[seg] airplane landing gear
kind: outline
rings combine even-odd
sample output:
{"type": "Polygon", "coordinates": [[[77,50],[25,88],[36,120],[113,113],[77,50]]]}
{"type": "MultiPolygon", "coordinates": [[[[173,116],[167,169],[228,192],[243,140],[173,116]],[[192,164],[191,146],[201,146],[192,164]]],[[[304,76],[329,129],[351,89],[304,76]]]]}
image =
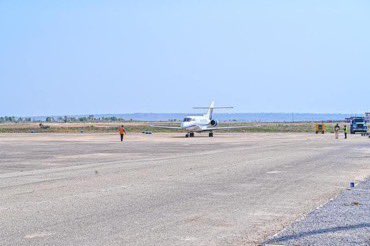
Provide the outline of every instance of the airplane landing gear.
{"type": "Polygon", "coordinates": [[[194,137],[194,133],[192,131],[190,134],[190,137],[194,137]]]}
{"type": "Polygon", "coordinates": [[[209,135],[209,137],[213,137],[213,132],[210,132],[209,135]]]}
{"type": "Polygon", "coordinates": [[[187,138],[190,137],[194,137],[194,133],[192,132],[188,133],[184,136],[187,138]]]}

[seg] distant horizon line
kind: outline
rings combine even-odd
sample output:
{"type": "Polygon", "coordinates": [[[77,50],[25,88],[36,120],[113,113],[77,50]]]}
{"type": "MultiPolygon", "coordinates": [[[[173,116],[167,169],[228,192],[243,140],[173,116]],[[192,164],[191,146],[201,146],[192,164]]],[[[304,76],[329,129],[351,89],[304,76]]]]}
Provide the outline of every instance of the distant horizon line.
{"type": "MultiPolygon", "coordinates": [[[[133,113],[95,113],[73,114],[56,114],[34,115],[28,115],[24,116],[14,115],[0,115],[0,117],[11,117],[26,118],[49,117],[61,117],[68,116],[66,117],[87,116],[91,115],[96,116],[100,116],[123,115],[135,115],[142,114],[165,115],[177,114],[186,115],[201,115],[202,113],[179,112],[171,113],[165,113],[145,112],[137,112],[133,113]]],[[[273,114],[298,115],[353,115],[355,116],[360,115],[364,115],[368,112],[360,113],[312,113],[282,112],[246,112],[224,113],[218,113],[216,112],[213,114],[218,115],[229,115],[252,114],[273,114]]]]}

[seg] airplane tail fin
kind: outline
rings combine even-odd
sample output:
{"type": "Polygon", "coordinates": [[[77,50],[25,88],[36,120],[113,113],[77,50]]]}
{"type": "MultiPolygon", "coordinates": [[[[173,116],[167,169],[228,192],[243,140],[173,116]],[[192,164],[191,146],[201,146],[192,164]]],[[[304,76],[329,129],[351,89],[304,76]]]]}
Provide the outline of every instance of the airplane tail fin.
{"type": "Polygon", "coordinates": [[[195,109],[208,109],[207,113],[205,115],[208,119],[212,120],[213,113],[214,109],[230,109],[234,107],[216,107],[214,106],[215,104],[213,100],[211,104],[209,107],[192,107],[195,109]]]}
{"type": "Polygon", "coordinates": [[[211,120],[212,118],[214,107],[214,102],[213,100],[206,114],[207,118],[211,120]]]}

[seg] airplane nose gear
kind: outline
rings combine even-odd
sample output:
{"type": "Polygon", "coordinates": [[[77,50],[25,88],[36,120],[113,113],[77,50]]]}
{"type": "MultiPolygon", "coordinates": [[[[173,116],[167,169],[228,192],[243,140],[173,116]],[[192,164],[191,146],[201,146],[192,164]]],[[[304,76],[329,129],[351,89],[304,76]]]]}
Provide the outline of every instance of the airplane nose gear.
{"type": "Polygon", "coordinates": [[[209,137],[213,137],[213,132],[210,132],[209,135],[209,137]]]}

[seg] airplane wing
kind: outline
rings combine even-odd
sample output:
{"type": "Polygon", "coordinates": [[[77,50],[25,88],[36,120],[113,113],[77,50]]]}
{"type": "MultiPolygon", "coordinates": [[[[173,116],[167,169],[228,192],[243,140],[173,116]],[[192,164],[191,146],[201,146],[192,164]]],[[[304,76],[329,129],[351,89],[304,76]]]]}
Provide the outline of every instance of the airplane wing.
{"type": "Polygon", "coordinates": [[[238,129],[242,129],[251,128],[247,126],[236,126],[234,127],[209,127],[203,130],[204,131],[208,131],[223,130],[229,130],[238,129]]]}
{"type": "Polygon", "coordinates": [[[181,130],[184,129],[180,127],[166,126],[154,125],[150,125],[150,127],[155,128],[168,129],[177,130],[181,130]]]}

